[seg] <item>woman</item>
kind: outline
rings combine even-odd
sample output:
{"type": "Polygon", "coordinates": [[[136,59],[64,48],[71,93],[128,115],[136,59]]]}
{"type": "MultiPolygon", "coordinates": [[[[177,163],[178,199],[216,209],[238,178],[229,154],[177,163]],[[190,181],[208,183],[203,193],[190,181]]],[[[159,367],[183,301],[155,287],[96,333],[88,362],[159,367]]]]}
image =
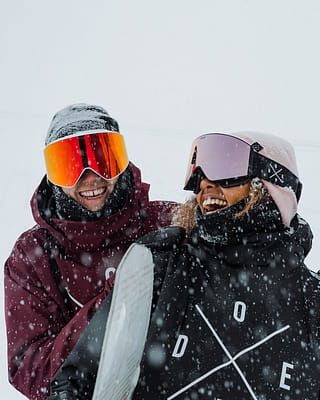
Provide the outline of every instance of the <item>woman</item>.
{"type": "Polygon", "coordinates": [[[175,223],[180,227],[170,227],[148,235],[140,241],[152,250],[155,266],[155,281],[153,311],[138,384],[133,399],[225,399],[319,399],[320,347],[319,333],[320,321],[320,278],[303,264],[311,246],[312,234],[308,224],[296,214],[301,189],[293,147],[276,136],[249,134],[208,134],[197,137],[192,146],[184,189],[192,191],[197,195],[178,211],[175,223]]]}

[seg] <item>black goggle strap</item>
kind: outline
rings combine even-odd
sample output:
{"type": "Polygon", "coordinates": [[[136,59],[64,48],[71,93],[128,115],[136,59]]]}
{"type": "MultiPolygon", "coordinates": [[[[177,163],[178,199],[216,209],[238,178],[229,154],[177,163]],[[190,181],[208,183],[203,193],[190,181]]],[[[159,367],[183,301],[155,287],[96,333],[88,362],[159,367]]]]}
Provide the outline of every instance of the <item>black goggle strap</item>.
{"type": "Polygon", "coordinates": [[[206,177],[201,168],[199,166],[195,168],[192,174],[189,179],[184,188],[184,190],[190,190],[194,192],[196,194],[198,194],[200,190],[200,183],[203,179],[207,178],[206,177]]]}
{"type": "Polygon", "coordinates": [[[297,176],[296,176],[289,170],[281,164],[259,153],[263,148],[259,143],[256,142],[251,145],[251,150],[250,154],[248,175],[252,177],[256,176],[263,179],[282,187],[287,187],[292,189],[296,195],[297,201],[299,201],[301,195],[302,185],[297,176]]]}

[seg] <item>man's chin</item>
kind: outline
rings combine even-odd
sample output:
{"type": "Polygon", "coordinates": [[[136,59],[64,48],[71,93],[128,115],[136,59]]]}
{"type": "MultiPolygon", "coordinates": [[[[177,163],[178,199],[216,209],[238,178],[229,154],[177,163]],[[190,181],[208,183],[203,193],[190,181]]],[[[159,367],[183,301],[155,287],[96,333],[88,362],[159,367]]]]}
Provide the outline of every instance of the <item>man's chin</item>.
{"type": "Polygon", "coordinates": [[[90,211],[96,212],[102,209],[105,203],[108,196],[104,195],[96,198],[86,199],[88,198],[81,198],[81,202],[80,202],[82,206],[90,211]]]}

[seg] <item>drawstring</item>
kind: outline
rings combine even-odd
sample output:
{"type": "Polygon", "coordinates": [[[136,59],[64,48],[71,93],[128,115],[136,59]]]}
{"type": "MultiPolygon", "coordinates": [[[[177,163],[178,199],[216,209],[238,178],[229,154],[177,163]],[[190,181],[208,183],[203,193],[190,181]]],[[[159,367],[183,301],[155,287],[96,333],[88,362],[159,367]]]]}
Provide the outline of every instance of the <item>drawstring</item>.
{"type": "Polygon", "coordinates": [[[138,199],[139,211],[139,216],[141,220],[141,236],[145,235],[144,234],[145,226],[145,222],[147,215],[147,214],[144,208],[143,207],[140,199],[138,199]]]}
{"type": "Polygon", "coordinates": [[[70,319],[74,316],[74,312],[68,292],[66,288],[63,284],[59,268],[53,254],[52,249],[54,245],[60,255],[59,247],[58,244],[53,244],[54,240],[52,236],[47,229],[44,229],[45,233],[46,240],[44,244],[44,248],[48,255],[49,259],[49,265],[53,275],[56,285],[60,292],[66,306],[68,314],[70,319]]]}

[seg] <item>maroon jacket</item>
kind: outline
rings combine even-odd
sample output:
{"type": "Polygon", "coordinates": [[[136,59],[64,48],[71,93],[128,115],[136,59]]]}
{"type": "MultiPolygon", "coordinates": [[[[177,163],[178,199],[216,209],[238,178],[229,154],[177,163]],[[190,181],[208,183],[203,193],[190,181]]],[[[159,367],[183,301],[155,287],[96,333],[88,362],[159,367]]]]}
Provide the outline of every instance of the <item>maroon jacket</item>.
{"type": "Polygon", "coordinates": [[[44,178],[32,198],[31,205],[36,226],[22,234],[18,239],[5,265],[5,305],[8,347],[8,365],[10,382],[29,399],[47,399],[51,379],[71,351],[93,314],[113,285],[114,277],[113,273],[129,245],[144,234],[163,226],[170,224],[174,203],[148,200],[149,185],[141,181],[140,170],[131,163],[135,181],[135,188],[132,192],[129,200],[119,212],[103,220],[83,223],[72,221],[60,220],[54,216],[46,217],[46,205],[49,200],[48,186],[44,178]],[[57,279],[52,270],[52,265],[56,266],[62,287],[58,288],[57,279]]]}

